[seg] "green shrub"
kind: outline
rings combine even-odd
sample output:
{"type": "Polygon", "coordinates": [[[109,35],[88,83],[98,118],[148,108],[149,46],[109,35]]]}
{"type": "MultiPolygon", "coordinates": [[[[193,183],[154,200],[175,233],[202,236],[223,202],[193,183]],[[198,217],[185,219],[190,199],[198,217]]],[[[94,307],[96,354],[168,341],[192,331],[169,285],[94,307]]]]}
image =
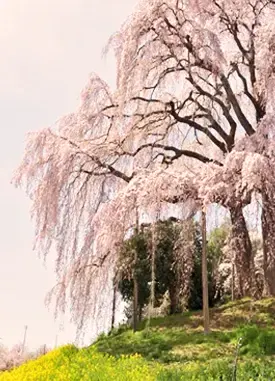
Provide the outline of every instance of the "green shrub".
{"type": "Polygon", "coordinates": [[[270,355],[275,355],[275,334],[274,330],[260,328],[255,325],[240,327],[237,331],[237,336],[242,337],[242,347],[240,353],[243,354],[247,354],[255,356],[270,355]]]}
{"type": "MultiPolygon", "coordinates": [[[[233,362],[221,360],[215,360],[217,361],[212,361],[204,365],[192,362],[181,369],[177,368],[163,369],[157,376],[157,381],[179,381],[183,380],[194,381],[232,381],[233,367],[233,362]]],[[[273,363],[265,361],[260,362],[246,361],[238,365],[237,372],[237,381],[273,381],[275,378],[275,367],[273,363]]]]}

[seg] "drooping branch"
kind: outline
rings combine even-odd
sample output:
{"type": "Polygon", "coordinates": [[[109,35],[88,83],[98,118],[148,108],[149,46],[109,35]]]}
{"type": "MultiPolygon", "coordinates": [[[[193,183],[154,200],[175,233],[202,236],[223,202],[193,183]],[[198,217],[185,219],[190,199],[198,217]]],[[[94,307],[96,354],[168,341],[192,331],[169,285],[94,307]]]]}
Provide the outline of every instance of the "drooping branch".
{"type": "MultiPolygon", "coordinates": [[[[88,157],[92,161],[96,164],[97,164],[99,168],[108,170],[107,174],[112,174],[112,175],[125,181],[125,182],[129,182],[131,179],[131,177],[122,172],[117,169],[115,169],[112,165],[105,163],[102,161],[96,156],[91,154],[87,151],[83,151],[80,146],[80,145],[73,141],[69,139],[62,136],[57,136],[61,139],[66,141],[71,145],[76,148],[79,149],[82,154],[88,157]]],[[[81,169],[81,172],[92,175],[94,175],[94,172],[86,170],[81,169]]],[[[106,173],[103,174],[106,175],[106,173]]]]}
{"type": "Polygon", "coordinates": [[[173,161],[178,159],[183,156],[193,158],[203,163],[213,163],[219,166],[222,166],[223,164],[217,160],[209,158],[197,152],[189,150],[183,150],[179,149],[174,146],[170,146],[158,143],[149,143],[141,145],[133,152],[123,152],[126,154],[131,156],[135,156],[136,155],[143,150],[147,148],[158,149],[160,149],[164,151],[170,151],[174,153],[174,156],[168,156],[170,157],[165,156],[165,163],[168,164],[173,162],[173,161]]]}
{"type": "Polygon", "coordinates": [[[227,151],[225,144],[217,139],[211,132],[208,128],[202,126],[202,125],[187,117],[183,117],[181,116],[176,112],[174,103],[171,101],[169,104],[171,108],[170,111],[171,114],[178,122],[187,124],[188,125],[198,131],[202,132],[218,147],[219,147],[222,152],[226,153],[227,151]]]}
{"type": "Polygon", "coordinates": [[[223,85],[229,100],[232,105],[237,116],[239,120],[245,131],[249,136],[253,134],[255,131],[243,112],[228,80],[223,74],[221,77],[221,81],[223,85]]]}

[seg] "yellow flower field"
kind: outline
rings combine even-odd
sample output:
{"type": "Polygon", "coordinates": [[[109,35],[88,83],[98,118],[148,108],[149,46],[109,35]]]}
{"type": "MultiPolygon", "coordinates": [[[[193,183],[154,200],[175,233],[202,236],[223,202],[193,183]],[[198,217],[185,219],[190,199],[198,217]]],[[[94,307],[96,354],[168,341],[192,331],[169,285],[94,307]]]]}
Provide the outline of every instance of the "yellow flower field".
{"type": "Polygon", "coordinates": [[[65,346],[52,351],[36,360],[29,361],[13,371],[7,372],[0,374],[0,381],[79,381],[98,380],[103,381],[116,380],[139,381],[137,380],[151,381],[155,380],[159,370],[162,369],[160,365],[151,366],[140,356],[136,354],[129,356],[122,356],[118,359],[111,356],[102,354],[97,352],[93,349],[78,349],[73,346],[65,346]]]}

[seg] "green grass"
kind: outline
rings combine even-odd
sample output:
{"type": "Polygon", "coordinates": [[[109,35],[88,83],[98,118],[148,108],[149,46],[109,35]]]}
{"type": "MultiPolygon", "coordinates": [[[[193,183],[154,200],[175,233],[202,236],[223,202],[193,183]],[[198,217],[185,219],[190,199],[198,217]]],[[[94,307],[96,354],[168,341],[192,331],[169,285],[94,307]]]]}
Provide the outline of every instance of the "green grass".
{"type": "Polygon", "coordinates": [[[11,372],[0,375],[0,381],[73,380],[97,380],[102,381],[109,380],[128,381],[151,380],[161,381],[194,380],[198,381],[207,380],[232,380],[233,368],[237,343],[242,337],[242,343],[239,353],[237,373],[237,380],[249,381],[254,380],[275,380],[275,299],[267,299],[256,302],[247,299],[232,303],[211,310],[211,333],[205,336],[203,332],[201,312],[185,313],[167,317],[156,318],[151,320],[150,328],[146,330],[146,321],[140,324],[138,332],[134,333],[126,327],[121,327],[112,331],[109,335],[101,335],[95,343],[88,348],[78,350],[71,346],[61,348],[48,354],[37,360],[29,362],[11,372]]]}

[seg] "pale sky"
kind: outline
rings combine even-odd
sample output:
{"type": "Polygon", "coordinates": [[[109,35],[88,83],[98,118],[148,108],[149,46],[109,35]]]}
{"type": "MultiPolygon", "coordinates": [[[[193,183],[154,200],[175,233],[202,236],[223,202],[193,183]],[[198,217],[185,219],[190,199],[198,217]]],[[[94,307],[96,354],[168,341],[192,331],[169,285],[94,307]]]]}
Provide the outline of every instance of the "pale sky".
{"type": "MultiPolygon", "coordinates": [[[[116,31],[135,5],[136,0],[0,0],[0,48],[1,52],[0,73],[0,221],[0,334],[3,344],[10,346],[23,340],[24,326],[28,324],[27,347],[34,348],[43,344],[54,345],[56,335],[58,331],[58,325],[44,305],[45,293],[56,283],[51,262],[45,270],[42,262],[32,250],[33,245],[34,231],[29,215],[30,203],[22,190],[14,188],[10,183],[13,171],[18,165],[23,154],[25,133],[50,125],[63,114],[74,110],[79,100],[79,95],[91,72],[95,71],[107,81],[114,83],[114,64],[113,59],[101,60],[102,50],[109,36],[116,31]]],[[[74,328],[65,322],[65,331],[58,333],[58,344],[74,341],[74,328]]]]}

